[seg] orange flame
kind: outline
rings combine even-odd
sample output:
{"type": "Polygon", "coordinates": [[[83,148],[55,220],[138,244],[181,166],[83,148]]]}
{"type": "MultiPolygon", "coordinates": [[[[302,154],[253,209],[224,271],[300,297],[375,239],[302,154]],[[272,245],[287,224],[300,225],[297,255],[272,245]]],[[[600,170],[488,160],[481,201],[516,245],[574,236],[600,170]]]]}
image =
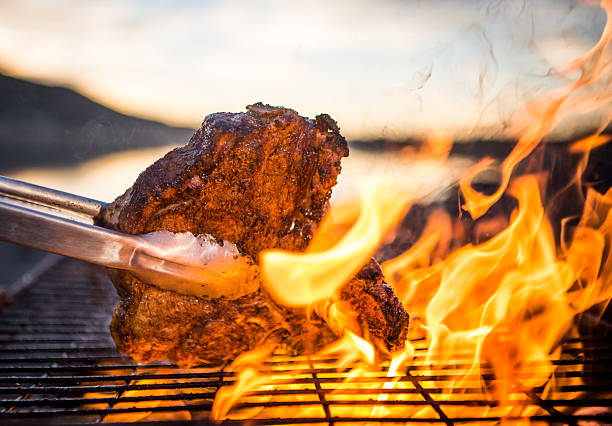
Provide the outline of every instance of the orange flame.
{"type": "Polygon", "coordinates": [[[234,371],[239,373],[236,383],[231,387],[224,387],[218,390],[213,405],[211,412],[211,419],[215,419],[219,420],[224,418],[232,407],[243,394],[269,381],[269,377],[258,374],[258,368],[273,351],[274,346],[267,344],[248,352],[242,354],[233,361],[227,371],[234,371]]]}
{"type": "MultiPolygon", "coordinates": [[[[466,200],[463,207],[475,219],[481,217],[492,205],[498,201],[508,186],[512,173],[519,162],[526,158],[561,119],[564,114],[581,107],[592,108],[594,104],[600,104],[609,101],[612,97],[612,89],[609,81],[603,89],[600,85],[602,78],[606,76],[604,72],[606,66],[611,65],[605,60],[605,54],[612,37],[612,0],[604,0],[600,3],[607,15],[607,22],[600,40],[594,47],[579,58],[569,64],[562,74],[569,76],[577,72],[580,74],[577,80],[562,87],[551,91],[526,105],[528,116],[522,117],[518,125],[521,135],[516,145],[508,157],[496,168],[492,159],[486,159],[472,166],[460,181],[460,188],[466,200]],[[473,188],[473,182],[476,176],[483,172],[492,168],[500,171],[500,184],[496,191],[490,195],[482,194],[473,188]],[[569,98],[579,90],[587,87],[595,91],[595,95],[582,97],[572,102],[568,102],[569,98]]],[[[602,126],[602,129],[609,124],[611,116],[602,126]]]]}
{"type": "MultiPolygon", "coordinates": [[[[296,253],[280,250],[266,250],[260,254],[260,263],[266,289],[279,301],[288,306],[310,306],[317,302],[329,299],[367,263],[383,240],[418,196],[419,188],[406,187],[405,183],[395,181],[392,176],[369,176],[367,180],[358,183],[360,203],[352,199],[334,204],[320,225],[317,233],[305,253],[296,253]]],[[[448,157],[452,144],[450,136],[444,133],[432,133],[424,142],[419,152],[413,155],[404,154],[407,159],[424,159],[442,162],[448,157]]]]}
{"type": "MultiPolygon", "coordinates": [[[[382,390],[394,389],[401,366],[412,362],[417,339],[425,338],[427,345],[426,366],[469,359],[468,367],[455,375],[449,388],[447,382],[438,385],[449,394],[467,385],[480,386],[500,403],[498,407],[474,407],[479,416],[493,411],[500,417],[526,415],[534,412],[533,408],[505,405],[513,390],[545,385],[546,392],[552,392],[555,361],[560,355],[559,342],[571,331],[575,316],[591,308],[601,313],[612,296],[612,189],[603,195],[589,188],[578,225],[572,227],[565,220],[558,245],[546,212],[541,189],[546,182],[547,173],[516,176],[516,166],[569,114],[606,106],[612,101],[612,82],[604,78],[612,63],[606,56],[612,33],[612,0],[605,0],[600,3],[608,18],[601,40],[586,54],[569,64],[562,74],[567,79],[578,73],[576,80],[526,104],[528,116],[521,121],[518,142],[509,156],[498,165],[493,159],[484,158],[468,169],[458,183],[465,200],[464,208],[475,219],[481,217],[505,194],[515,199],[518,205],[510,215],[481,218],[475,225],[476,241],[470,241],[460,225],[444,210],[433,210],[419,239],[404,253],[381,264],[386,278],[411,314],[413,340],[403,352],[394,354],[382,390]],[[478,175],[487,170],[499,172],[500,181],[495,193],[488,195],[478,192],[473,185],[478,175]],[[493,371],[494,380],[483,379],[483,366],[493,371]],[[536,377],[529,373],[535,369],[545,372],[536,377]]],[[[361,183],[360,201],[336,203],[322,222],[314,239],[303,254],[271,249],[262,253],[260,261],[265,287],[282,304],[308,308],[326,321],[342,337],[318,355],[337,355],[339,369],[361,360],[367,364],[350,372],[344,386],[351,386],[350,379],[377,367],[378,360],[374,345],[358,333],[352,311],[333,296],[372,256],[381,243],[385,242],[404,213],[418,199],[419,189],[382,181],[361,183]]],[[[213,418],[222,420],[241,396],[255,388],[266,384],[268,379],[257,372],[256,363],[243,364],[241,356],[232,367],[241,372],[233,388],[225,388],[217,393],[213,418]]],[[[570,185],[578,186],[590,151],[612,139],[603,133],[612,119],[611,112],[593,134],[572,144],[567,151],[585,154],[570,185]]],[[[418,153],[407,149],[402,152],[403,157],[443,161],[449,155],[452,142],[447,135],[433,135],[418,153]]],[[[366,416],[379,417],[387,415],[389,408],[381,405],[390,397],[382,391],[376,400],[382,404],[368,409],[366,416]]],[[[400,415],[415,418],[428,415],[426,409],[403,410],[400,415]]],[[[264,359],[259,348],[251,355],[264,359]]]]}
{"type": "MultiPolygon", "coordinates": [[[[104,416],[103,423],[150,421],[181,420],[193,420],[186,404],[179,400],[164,400],[163,396],[181,395],[181,391],[173,389],[142,389],[140,390],[129,390],[122,393],[119,398],[135,399],[137,401],[131,402],[119,402],[111,406],[113,410],[132,409],[139,409],[135,412],[114,413],[104,416]],[[177,404],[185,407],[184,411],[161,412],[145,411],[148,409],[163,407],[173,407],[177,404]],[[159,399],[151,398],[152,397],[160,397],[159,399]],[[144,398],[140,402],[138,398],[144,398]]],[[[156,385],[172,383],[177,383],[177,379],[138,379],[130,382],[129,386],[156,385]]],[[[83,396],[87,399],[92,398],[108,398],[109,395],[102,393],[88,393],[83,396]]],[[[171,369],[167,370],[161,368],[149,373],[160,374],[171,373],[169,374],[176,374],[176,370],[171,369]]],[[[94,408],[103,409],[109,406],[105,403],[99,404],[90,404],[88,408],[94,408]]]]}
{"type": "MultiPolygon", "coordinates": [[[[266,288],[277,300],[288,306],[309,306],[316,302],[330,298],[368,262],[384,236],[397,222],[415,198],[414,193],[401,191],[391,194],[386,190],[387,186],[380,183],[364,182],[359,215],[353,226],[331,247],[323,251],[313,251],[312,248],[305,253],[294,253],[281,250],[267,250],[261,253],[260,263],[266,288]],[[366,194],[372,194],[374,199],[370,199],[366,194]]],[[[320,237],[315,239],[313,246],[327,246],[329,242],[328,234],[319,233],[320,237]],[[324,238],[328,243],[319,242],[324,238]]],[[[330,217],[343,216],[347,213],[340,213],[338,208],[332,208],[330,217]]],[[[354,213],[354,204],[346,204],[340,207],[354,213]]]]}

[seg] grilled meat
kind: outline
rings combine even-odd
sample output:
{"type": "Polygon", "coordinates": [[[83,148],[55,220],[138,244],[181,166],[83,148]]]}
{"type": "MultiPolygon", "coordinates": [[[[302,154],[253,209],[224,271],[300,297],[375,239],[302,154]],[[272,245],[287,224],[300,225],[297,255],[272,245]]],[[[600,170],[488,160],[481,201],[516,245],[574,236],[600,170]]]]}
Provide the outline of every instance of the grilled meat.
{"type": "MultiPolygon", "coordinates": [[[[259,104],[248,106],[246,113],[220,113],[209,115],[187,144],[170,152],[141,173],[133,186],[105,209],[99,219],[102,224],[127,233],[141,234],[163,229],[175,232],[212,235],[215,239],[233,242],[242,254],[253,260],[253,267],[248,270],[248,280],[259,280],[257,262],[259,252],[270,247],[303,252],[312,236],[316,226],[328,208],[328,201],[340,170],[340,159],[348,154],[348,147],[335,122],[328,115],[319,115],[313,120],[303,118],[292,110],[259,104]]],[[[111,270],[110,275],[121,299],[114,313],[111,332],[119,350],[139,361],[148,361],[169,358],[184,366],[206,363],[213,364],[229,360],[265,341],[281,342],[290,353],[306,353],[315,351],[336,338],[323,320],[300,309],[287,308],[276,303],[263,287],[234,300],[186,296],[143,283],[125,271],[111,270]]],[[[401,304],[387,285],[377,264],[372,260],[338,295],[355,310],[363,331],[377,340],[388,351],[403,346],[406,336],[408,317],[401,304]]]]}

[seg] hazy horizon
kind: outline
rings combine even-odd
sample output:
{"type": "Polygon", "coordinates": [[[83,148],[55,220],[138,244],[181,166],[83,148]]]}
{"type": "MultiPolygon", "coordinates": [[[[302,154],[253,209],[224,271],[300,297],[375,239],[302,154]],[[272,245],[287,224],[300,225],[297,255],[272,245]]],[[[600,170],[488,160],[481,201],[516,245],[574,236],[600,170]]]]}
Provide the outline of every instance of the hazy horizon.
{"type": "MultiPolygon", "coordinates": [[[[183,2],[178,6],[165,1],[88,2],[81,0],[54,0],[46,3],[6,0],[0,18],[0,70],[9,75],[72,88],[92,99],[120,112],[180,126],[197,127],[205,115],[218,111],[242,112],[245,106],[256,101],[289,107],[308,117],[325,111],[337,120],[348,139],[400,139],[419,136],[430,131],[446,131],[458,138],[489,138],[510,137],[504,121],[528,99],[565,81],[553,72],[595,45],[606,19],[599,6],[566,1],[543,0],[531,2],[507,1],[360,2],[303,3],[197,2],[183,2]]],[[[574,134],[590,124],[591,117],[581,117],[560,130],[574,134]]]]}

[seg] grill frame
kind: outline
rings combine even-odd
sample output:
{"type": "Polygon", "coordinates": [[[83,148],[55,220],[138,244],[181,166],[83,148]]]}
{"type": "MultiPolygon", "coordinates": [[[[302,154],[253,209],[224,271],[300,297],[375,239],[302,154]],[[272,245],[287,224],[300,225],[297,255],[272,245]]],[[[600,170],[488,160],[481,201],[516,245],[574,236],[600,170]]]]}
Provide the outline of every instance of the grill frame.
{"type": "MultiPolygon", "coordinates": [[[[121,424],[122,415],[151,413],[148,417],[175,412],[189,412],[192,419],[199,424],[213,424],[206,419],[216,392],[222,386],[234,383],[234,374],[222,368],[199,368],[186,371],[164,362],[141,365],[116,351],[107,328],[117,296],[102,267],[62,258],[33,279],[28,287],[13,296],[13,302],[0,310],[0,421],[4,424],[22,424],[34,421],[49,424],[92,424],[117,417],[118,421],[110,424],[121,424]],[[168,395],[125,396],[138,391],[169,391],[168,395]],[[126,404],[159,402],[163,405],[155,407],[125,407],[126,404]],[[137,383],[143,381],[167,379],[171,383],[137,383]],[[111,394],[115,396],[83,396],[88,393],[111,394]],[[90,407],[106,403],[108,408],[90,407]]],[[[244,410],[261,408],[264,415],[249,420],[248,424],[284,425],[288,424],[397,423],[427,423],[452,425],[458,423],[499,422],[502,416],[449,416],[453,408],[489,407],[493,412],[499,405],[494,401],[476,397],[484,395],[478,387],[463,388],[463,394],[471,398],[443,400],[444,388],[430,383],[447,381],[469,365],[462,361],[431,366],[424,362],[425,342],[417,342],[416,357],[400,375],[393,378],[403,389],[384,389],[383,384],[388,381],[384,363],[377,374],[354,378],[349,385],[345,385],[347,369],[336,369],[331,358],[288,357],[276,352],[263,368],[277,376],[288,376],[292,378],[276,380],[273,388],[248,393],[230,413],[229,417],[244,410]],[[345,413],[376,406],[418,410],[426,408],[431,415],[409,418],[391,415],[379,418],[345,413]],[[283,417],[266,415],[272,408],[287,408],[319,410],[322,417],[283,417]],[[268,398],[268,401],[249,401],[255,398],[268,398]],[[387,395],[385,401],[376,400],[381,395],[387,395]]],[[[527,416],[503,416],[506,421],[530,420],[535,422],[577,424],[581,421],[612,422],[612,412],[600,415],[574,413],[581,407],[612,407],[612,342],[607,331],[600,330],[588,337],[565,340],[562,359],[554,362],[559,371],[555,376],[561,387],[552,397],[543,395],[544,387],[525,387],[515,391],[522,398],[512,402],[514,407],[532,407],[536,412],[527,416]],[[588,399],[568,399],[554,395],[588,392],[588,399]],[[582,378],[583,384],[571,383],[582,378]],[[576,369],[584,364],[584,372],[576,369]]],[[[483,381],[493,380],[489,367],[484,366],[483,381]]],[[[226,420],[223,424],[245,424],[243,419],[226,420]]],[[[144,424],[168,424],[164,419],[144,424]]]]}

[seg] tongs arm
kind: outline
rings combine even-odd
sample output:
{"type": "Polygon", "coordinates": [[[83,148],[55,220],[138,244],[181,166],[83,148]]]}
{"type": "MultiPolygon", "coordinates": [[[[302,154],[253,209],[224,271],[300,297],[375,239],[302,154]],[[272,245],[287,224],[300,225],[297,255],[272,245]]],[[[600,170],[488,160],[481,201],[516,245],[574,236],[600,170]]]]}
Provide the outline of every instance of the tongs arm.
{"type": "Polygon", "coordinates": [[[87,216],[93,218],[97,216],[106,203],[88,198],[61,191],[56,190],[9,178],[4,176],[0,176],[0,196],[8,197],[57,209],[87,216]]]}
{"type": "Polygon", "coordinates": [[[94,219],[106,203],[0,176],[0,239],[11,242],[109,267],[128,270],[142,280],[161,287],[186,294],[201,294],[198,284],[206,268],[188,261],[190,259],[169,258],[164,249],[137,235],[130,235],[104,228],[93,224],[94,219]]]}
{"type": "Polygon", "coordinates": [[[131,259],[139,244],[135,237],[63,217],[29,208],[13,203],[8,198],[0,200],[0,239],[42,250],[59,254],[110,267],[125,269],[130,269],[131,259]]]}

